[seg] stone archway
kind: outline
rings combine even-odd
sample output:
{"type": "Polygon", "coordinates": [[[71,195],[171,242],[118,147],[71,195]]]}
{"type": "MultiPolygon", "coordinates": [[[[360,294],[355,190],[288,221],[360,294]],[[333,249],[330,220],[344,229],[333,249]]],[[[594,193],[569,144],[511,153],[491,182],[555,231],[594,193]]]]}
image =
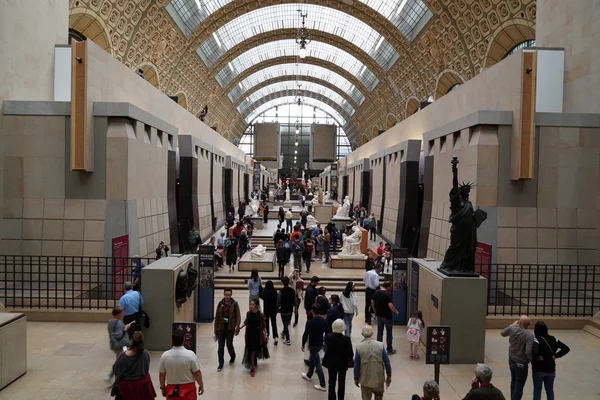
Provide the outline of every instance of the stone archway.
{"type": "Polygon", "coordinates": [[[184,92],[179,92],[175,95],[177,96],[177,101],[180,106],[187,110],[188,108],[187,96],[186,95],[184,92]]]}
{"type": "Polygon", "coordinates": [[[513,49],[518,45],[526,41],[535,39],[535,25],[529,21],[521,19],[515,19],[506,22],[498,28],[490,40],[484,61],[484,67],[488,68],[499,62],[513,49]]]}
{"type": "Polygon", "coordinates": [[[79,37],[84,37],[98,45],[110,54],[113,55],[113,51],[109,37],[109,30],[102,19],[100,18],[91,10],[83,8],[76,8],[71,11],[69,17],[69,28],[79,37]]]}
{"type": "Polygon", "coordinates": [[[411,97],[407,100],[406,107],[406,118],[416,113],[419,109],[420,105],[420,100],[415,97],[411,97]]]}
{"type": "Polygon", "coordinates": [[[396,117],[393,114],[389,113],[386,118],[386,129],[389,129],[396,125],[398,121],[396,117]]]}
{"type": "Polygon", "coordinates": [[[141,72],[145,80],[151,84],[158,89],[160,89],[160,78],[158,73],[158,69],[152,63],[148,62],[143,62],[134,68],[134,71],[139,74],[141,72]]]}
{"type": "Polygon", "coordinates": [[[439,74],[437,79],[435,92],[434,99],[436,100],[448,93],[450,89],[454,87],[458,84],[462,84],[465,80],[457,73],[453,70],[449,69],[446,69],[439,74]]]}

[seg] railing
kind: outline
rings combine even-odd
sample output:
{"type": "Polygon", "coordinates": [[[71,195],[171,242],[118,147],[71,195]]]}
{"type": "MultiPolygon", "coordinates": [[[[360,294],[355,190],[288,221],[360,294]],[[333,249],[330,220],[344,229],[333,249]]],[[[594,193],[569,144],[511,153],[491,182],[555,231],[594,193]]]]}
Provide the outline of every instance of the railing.
{"type": "Polygon", "coordinates": [[[574,265],[527,265],[494,264],[487,266],[476,266],[476,271],[488,279],[488,315],[520,315],[585,317],[593,316],[600,308],[600,266],[574,265]]]}
{"type": "MultiPolygon", "coordinates": [[[[46,308],[71,309],[109,309],[115,306],[123,293],[123,283],[132,280],[132,273],[135,266],[133,258],[93,257],[33,256],[1,255],[0,260],[0,302],[6,308],[29,308],[42,309],[46,308]]],[[[142,259],[146,266],[154,259],[142,259]]]]}

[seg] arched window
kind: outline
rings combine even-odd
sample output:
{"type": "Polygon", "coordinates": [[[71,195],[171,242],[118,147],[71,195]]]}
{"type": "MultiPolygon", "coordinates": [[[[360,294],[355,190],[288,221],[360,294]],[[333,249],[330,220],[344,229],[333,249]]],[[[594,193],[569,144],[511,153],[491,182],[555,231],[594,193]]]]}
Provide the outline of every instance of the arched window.
{"type": "Polygon", "coordinates": [[[524,48],[535,47],[536,43],[535,39],[530,39],[532,40],[527,40],[522,42],[518,44],[510,50],[508,51],[504,57],[505,58],[515,53],[524,48]]]}

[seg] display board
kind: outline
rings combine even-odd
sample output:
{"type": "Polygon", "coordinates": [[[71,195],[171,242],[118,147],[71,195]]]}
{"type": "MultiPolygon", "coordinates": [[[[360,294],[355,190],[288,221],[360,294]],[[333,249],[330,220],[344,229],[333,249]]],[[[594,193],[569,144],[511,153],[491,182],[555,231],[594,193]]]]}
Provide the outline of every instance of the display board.
{"type": "Polygon", "coordinates": [[[255,139],[255,152],[254,159],[261,161],[276,161],[279,159],[281,140],[279,133],[279,124],[275,123],[257,123],[254,125],[255,139]]]}
{"type": "Polygon", "coordinates": [[[214,254],[215,248],[210,245],[199,246],[199,272],[197,305],[196,310],[196,321],[201,322],[211,322],[214,318],[214,254]]]}
{"type": "Polygon", "coordinates": [[[407,249],[401,248],[393,248],[392,251],[393,266],[392,279],[392,301],[399,313],[393,317],[394,323],[397,324],[406,324],[407,320],[407,314],[408,276],[408,253],[407,249]]]}
{"type": "Polygon", "coordinates": [[[184,341],[183,346],[187,349],[192,351],[196,354],[196,323],[194,322],[190,323],[186,322],[173,322],[172,327],[172,333],[181,332],[184,334],[184,341]]]}
{"type": "Polygon", "coordinates": [[[333,162],[336,158],[337,125],[316,124],[312,124],[311,135],[311,163],[316,162],[333,162]]]}

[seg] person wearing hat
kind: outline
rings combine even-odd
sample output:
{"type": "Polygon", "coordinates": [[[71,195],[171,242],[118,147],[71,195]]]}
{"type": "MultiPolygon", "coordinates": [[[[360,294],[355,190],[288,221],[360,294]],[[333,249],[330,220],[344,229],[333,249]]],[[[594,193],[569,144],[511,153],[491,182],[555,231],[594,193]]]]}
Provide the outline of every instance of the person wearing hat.
{"type": "Polygon", "coordinates": [[[164,241],[161,241],[155,252],[156,254],[156,260],[158,260],[161,258],[163,258],[168,257],[169,247],[164,244],[164,241]]]}

